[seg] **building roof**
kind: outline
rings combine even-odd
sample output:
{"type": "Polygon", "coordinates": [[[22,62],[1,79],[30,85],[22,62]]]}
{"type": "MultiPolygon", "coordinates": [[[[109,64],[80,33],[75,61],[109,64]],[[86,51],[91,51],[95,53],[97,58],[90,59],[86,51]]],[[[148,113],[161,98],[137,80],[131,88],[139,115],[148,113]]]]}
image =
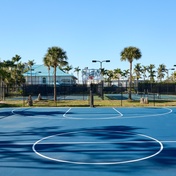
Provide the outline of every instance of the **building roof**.
{"type": "MultiPolygon", "coordinates": [[[[32,73],[32,76],[48,76],[49,72],[48,71],[48,67],[43,65],[33,65],[32,67],[32,71],[30,70],[23,74],[25,76],[31,76],[32,73]]],[[[65,73],[65,72],[61,70],[57,67],[56,75],[58,76],[67,77],[74,77],[75,79],[75,76],[71,74],[65,73]]],[[[52,76],[54,73],[54,68],[52,67],[50,67],[50,75],[52,76]]]]}

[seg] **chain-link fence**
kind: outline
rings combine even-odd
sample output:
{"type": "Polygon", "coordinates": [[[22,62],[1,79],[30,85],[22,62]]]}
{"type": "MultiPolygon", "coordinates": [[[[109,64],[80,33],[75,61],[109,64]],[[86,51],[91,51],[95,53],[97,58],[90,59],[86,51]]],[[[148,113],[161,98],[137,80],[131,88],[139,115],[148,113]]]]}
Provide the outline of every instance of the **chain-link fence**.
{"type": "MultiPolygon", "coordinates": [[[[135,100],[140,100],[143,96],[143,98],[147,98],[152,101],[171,101],[176,100],[176,84],[174,83],[140,83],[139,82],[138,87],[133,87],[131,88],[132,92],[132,99],[135,100]]],[[[110,99],[127,100],[129,96],[129,87],[121,87],[121,89],[119,88],[116,89],[116,93],[107,94],[106,96],[110,99]]]]}
{"type": "MultiPolygon", "coordinates": [[[[88,84],[70,85],[57,85],[56,89],[57,99],[58,100],[82,100],[89,101],[90,97],[90,89],[93,94],[94,98],[94,101],[99,100],[122,100],[127,100],[129,96],[129,88],[127,87],[109,86],[104,86],[102,81],[98,84],[94,84],[86,85],[88,84]]],[[[40,95],[43,100],[53,100],[54,96],[54,86],[52,85],[27,85],[23,84],[25,85],[19,87],[17,86],[7,87],[9,86],[1,86],[0,89],[0,100],[21,100],[26,101],[30,95],[32,96],[33,100],[37,99],[39,95],[40,95]]],[[[144,84],[139,83],[137,87],[132,87],[132,99],[138,101],[142,98],[146,98],[150,101],[175,101],[176,99],[176,84],[166,83],[160,84],[142,83],[144,84]]]]}

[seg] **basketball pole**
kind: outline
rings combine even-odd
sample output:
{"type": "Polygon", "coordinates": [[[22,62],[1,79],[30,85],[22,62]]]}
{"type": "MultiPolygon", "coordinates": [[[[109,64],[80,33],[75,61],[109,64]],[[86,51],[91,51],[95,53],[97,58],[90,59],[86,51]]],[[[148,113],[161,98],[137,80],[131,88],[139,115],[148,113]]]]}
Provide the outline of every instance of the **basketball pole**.
{"type": "Polygon", "coordinates": [[[94,100],[92,86],[92,82],[90,85],[90,107],[94,107],[94,100]]]}

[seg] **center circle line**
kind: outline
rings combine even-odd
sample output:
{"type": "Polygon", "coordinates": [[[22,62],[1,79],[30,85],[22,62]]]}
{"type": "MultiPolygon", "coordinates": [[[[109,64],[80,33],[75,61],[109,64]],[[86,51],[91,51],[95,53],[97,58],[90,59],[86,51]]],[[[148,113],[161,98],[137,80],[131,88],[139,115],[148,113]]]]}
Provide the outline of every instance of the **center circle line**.
{"type": "MultiPolygon", "coordinates": [[[[160,146],[158,151],[148,156],[139,158],[137,159],[126,160],[122,161],[108,162],[86,162],[74,161],[58,159],[50,157],[47,156],[42,154],[35,149],[36,145],[40,145],[39,143],[43,141],[44,140],[57,136],[60,136],[70,134],[83,132],[87,132],[89,130],[84,130],[86,131],[69,132],[58,134],[53,135],[45,137],[37,141],[33,144],[32,148],[34,152],[35,153],[41,157],[46,158],[46,159],[58,162],[74,164],[92,165],[113,165],[124,164],[137,162],[151,158],[159,154],[163,149],[164,148],[162,142],[152,137],[142,134],[137,134],[128,132],[118,131],[109,131],[108,129],[108,132],[120,132],[124,134],[130,134],[140,136],[151,139],[154,142],[159,144],[159,146],[160,146]]],[[[104,130],[93,130],[90,132],[95,131],[106,131],[104,130]]],[[[84,142],[79,142],[80,144],[84,142]]],[[[63,141],[62,143],[59,144],[63,144],[63,141]]],[[[74,142],[71,143],[74,144],[74,142]]],[[[44,144],[46,143],[41,143],[44,144]]],[[[110,141],[109,143],[111,143],[110,141]]]]}

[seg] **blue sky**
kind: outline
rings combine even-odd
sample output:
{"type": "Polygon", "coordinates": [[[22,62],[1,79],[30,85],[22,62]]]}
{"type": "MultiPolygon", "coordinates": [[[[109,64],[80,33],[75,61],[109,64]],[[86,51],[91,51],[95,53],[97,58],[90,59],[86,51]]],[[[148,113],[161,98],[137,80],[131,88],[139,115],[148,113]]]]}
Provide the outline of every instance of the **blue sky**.
{"type": "Polygon", "coordinates": [[[175,21],[176,17],[176,0],[0,0],[0,55],[1,61],[10,59],[17,54],[21,56],[23,62],[34,59],[36,64],[42,64],[44,55],[47,51],[48,47],[58,46],[64,49],[67,53],[69,63],[74,68],[78,66],[82,69],[86,67],[91,68],[100,68],[100,63],[92,63],[92,60],[110,60],[110,63],[103,63],[104,69],[113,69],[120,68],[123,70],[129,68],[129,62],[120,62],[120,53],[125,47],[132,46],[138,47],[142,53],[142,59],[133,62],[133,66],[137,63],[147,66],[153,64],[157,67],[161,64],[165,64],[167,68],[172,68],[176,61],[176,25],[175,21]]]}

